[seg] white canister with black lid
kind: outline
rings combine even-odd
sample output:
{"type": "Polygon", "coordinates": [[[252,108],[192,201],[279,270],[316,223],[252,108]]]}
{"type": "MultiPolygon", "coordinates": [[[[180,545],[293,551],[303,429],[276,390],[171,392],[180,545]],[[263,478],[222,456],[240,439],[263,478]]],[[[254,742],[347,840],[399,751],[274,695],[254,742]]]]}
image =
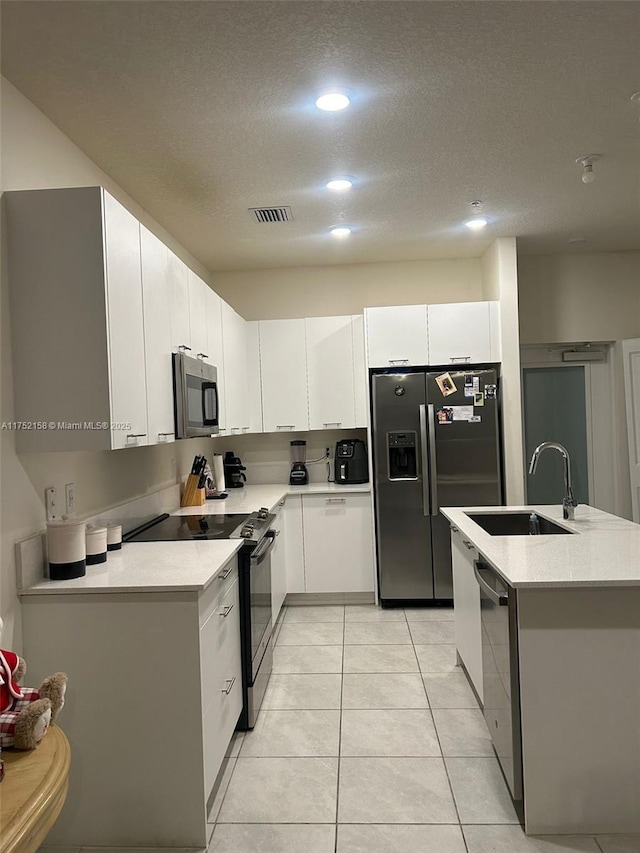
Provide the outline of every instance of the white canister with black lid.
{"type": "Polygon", "coordinates": [[[85,522],[64,520],[47,523],[47,555],[49,571],[49,579],[54,580],[67,580],[84,576],[86,572],[86,561],[85,522]]]}
{"type": "Polygon", "coordinates": [[[122,524],[113,524],[109,523],[107,526],[107,550],[109,551],[120,550],[122,546],[122,524]]]}
{"type": "Polygon", "coordinates": [[[92,565],[106,562],[107,558],[107,527],[87,527],[86,529],[86,561],[87,565],[92,565]]]}

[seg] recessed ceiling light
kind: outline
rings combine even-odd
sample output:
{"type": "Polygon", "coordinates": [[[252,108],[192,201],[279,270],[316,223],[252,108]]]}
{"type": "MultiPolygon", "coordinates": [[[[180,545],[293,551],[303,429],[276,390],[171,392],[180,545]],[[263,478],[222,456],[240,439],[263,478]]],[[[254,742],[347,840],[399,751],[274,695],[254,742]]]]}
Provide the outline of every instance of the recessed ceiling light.
{"type": "Polygon", "coordinates": [[[316,107],[324,111],[339,111],[344,109],[350,105],[350,98],[343,92],[334,91],[326,93],[317,98],[315,102],[316,107]]]}
{"type": "Polygon", "coordinates": [[[326,184],[326,188],[332,191],[340,192],[345,191],[349,189],[353,186],[353,179],[345,177],[339,177],[341,178],[332,179],[326,184]]]}
{"type": "Polygon", "coordinates": [[[476,231],[482,230],[488,223],[486,219],[478,217],[467,221],[466,220],[465,225],[470,229],[476,231]]]}
{"type": "Polygon", "coordinates": [[[347,237],[351,234],[351,228],[344,226],[339,226],[331,229],[330,230],[331,235],[339,239],[343,239],[347,237]]]}

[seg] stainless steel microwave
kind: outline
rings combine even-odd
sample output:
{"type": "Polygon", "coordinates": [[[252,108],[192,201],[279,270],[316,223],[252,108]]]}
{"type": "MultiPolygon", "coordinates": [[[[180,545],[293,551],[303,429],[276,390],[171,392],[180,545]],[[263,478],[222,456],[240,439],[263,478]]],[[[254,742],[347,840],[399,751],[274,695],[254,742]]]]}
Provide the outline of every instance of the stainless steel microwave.
{"type": "Polygon", "coordinates": [[[215,435],[219,433],[219,403],[217,377],[217,369],[203,360],[190,357],[181,352],[174,353],[172,358],[173,366],[175,433],[177,439],[215,435]]]}

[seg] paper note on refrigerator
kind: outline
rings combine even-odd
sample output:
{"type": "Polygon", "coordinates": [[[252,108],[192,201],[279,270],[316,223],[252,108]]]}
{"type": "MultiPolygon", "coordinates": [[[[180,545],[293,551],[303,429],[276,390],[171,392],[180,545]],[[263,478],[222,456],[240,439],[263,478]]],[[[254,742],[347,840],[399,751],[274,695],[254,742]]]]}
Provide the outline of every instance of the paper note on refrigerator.
{"type": "Polygon", "coordinates": [[[451,407],[453,414],[453,421],[468,421],[474,416],[473,405],[467,406],[453,406],[451,407]]]}

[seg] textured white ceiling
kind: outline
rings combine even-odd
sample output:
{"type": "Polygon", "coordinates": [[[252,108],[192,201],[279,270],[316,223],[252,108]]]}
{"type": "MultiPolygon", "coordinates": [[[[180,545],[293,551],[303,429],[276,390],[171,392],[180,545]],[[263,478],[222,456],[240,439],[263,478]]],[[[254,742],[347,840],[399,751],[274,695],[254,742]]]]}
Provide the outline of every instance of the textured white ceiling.
{"type": "Polygon", "coordinates": [[[2,0],[2,73],[209,269],[219,270],[411,259],[479,256],[496,236],[518,235],[520,249],[527,253],[640,250],[640,107],[629,99],[640,87],[640,2],[552,0],[441,2],[390,0],[248,0],[193,2],[186,0],[66,2],[2,0]],[[353,106],[339,114],[321,113],[312,106],[315,95],[330,83],[351,89],[353,106]],[[255,225],[246,209],[265,205],[291,205],[295,221],[280,225],[255,225]],[[473,199],[481,199],[491,226],[474,236],[462,224],[473,199]],[[583,185],[575,158],[590,153],[603,153],[594,184],[583,185]],[[347,195],[334,196],[322,187],[327,178],[344,173],[358,177],[357,186],[347,195]],[[327,228],[340,222],[354,226],[353,237],[341,243],[327,236],[327,228]],[[590,240],[577,248],[567,244],[573,236],[590,240]]]}

